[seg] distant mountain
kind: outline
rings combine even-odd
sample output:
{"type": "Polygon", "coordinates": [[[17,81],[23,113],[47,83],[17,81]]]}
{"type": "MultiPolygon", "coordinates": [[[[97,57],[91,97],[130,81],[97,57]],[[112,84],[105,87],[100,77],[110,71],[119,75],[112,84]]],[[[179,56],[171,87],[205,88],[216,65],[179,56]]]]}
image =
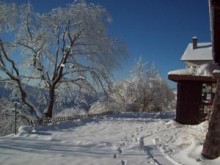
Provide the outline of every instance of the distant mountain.
{"type": "Polygon", "coordinates": [[[10,90],[5,88],[5,83],[1,82],[0,83],[0,99],[3,98],[8,98],[10,95],[11,91],[10,90]]]}
{"type": "MultiPolygon", "coordinates": [[[[66,96],[64,96],[62,106],[64,108],[81,108],[87,111],[90,109],[91,105],[95,102],[103,95],[102,93],[94,94],[89,94],[85,92],[80,94],[80,97],[77,90],[74,95],[70,98],[69,98],[66,96]]],[[[46,97],[44,98],[48,98],[48,94],[46,90],[36,87],[28,85],[26,85],[24,86],[26,93],[27,93],[30,100],[32,102],[35,104],[36,104],[36,93],[41,93],[46,97]]],[[[10,96],[12,92],[13,91],[5,87],[6,84],[4,82],[0,82],[0,99],[2,98],[7,99],[11,99],[10,96]]],[[[46,104],[45,103],[41,103],[40,106],[38,103],[39,108],[42,110],[44,110],[46,108],[46,104]]],[[[59,111],[63,110],[59,108],[59,110],[57,111],[59,111]]]]}

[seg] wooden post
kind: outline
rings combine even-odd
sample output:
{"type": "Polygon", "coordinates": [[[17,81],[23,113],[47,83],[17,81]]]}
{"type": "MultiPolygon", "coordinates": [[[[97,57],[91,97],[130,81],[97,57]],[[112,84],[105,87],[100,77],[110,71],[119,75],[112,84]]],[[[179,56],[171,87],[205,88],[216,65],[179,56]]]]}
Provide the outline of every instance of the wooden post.
{"type": "Polygon", "coordinates": [[[220,75],[214,75],[217,76],[217,88],[213,104],[212,109],[212,113],[211,118],[209,124],[208,130],[205,141],[203,145],[203,147],[202,154],[206,157],[210,159],[214,159],[220,156],[220,118],[220,75]]]}
{"type": "Polygon", "coordinates": [[[17,132],[17,103],[14,103],[14,109],[15,107],[14,112],[14,116],[15,120],[14,127],[14,132],[16,136],[17,132]]]}
{"type": "MultiPolygon", "coordinates": [[[[213,75],[217,80],[217,87],[215,96],[214,101],[212,107],[212,113],[209,124],[208,130],[205,141],[203,145],[203,147],[202,154],[206,157],[210,159],[214,159],[220,156],[220,72],[214,72],[213,75]]],[[[209,0],[210,8],[211,29],[212,33],[212,54],[214,58],[214,62],[220,65],[220,46],[219,48],[220,40],[220,1],[218,0],[209,0]]]]}

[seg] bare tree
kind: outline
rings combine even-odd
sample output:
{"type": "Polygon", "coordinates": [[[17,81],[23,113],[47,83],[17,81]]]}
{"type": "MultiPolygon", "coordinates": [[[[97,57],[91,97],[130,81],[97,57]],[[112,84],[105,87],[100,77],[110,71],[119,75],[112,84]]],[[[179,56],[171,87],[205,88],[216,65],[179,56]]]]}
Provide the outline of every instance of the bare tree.
{"type": "MultiPolygon", "coordinates": [[[[14,81],[19,89],[20,94],[22,101],[32,109],[39,116],[39,110],[34,104],[27,100],[27,94],[22,84],[29,84],[34,85],[46,90],[48,93],[46,116],[51,118],[56,100],[64,95],[70,95],[76,90],[96,91],[100,87],[105,90],[105,86],[111,84],[110,77],[111,73],[118,65],[120,60],[126,53],[124,44],[118,40],[112,38],[108,35],[107,28],[111,18],[104,8],[92,4],[88,4],[83,1],[76,1],[63,8],[57,8],[48,13],[41,14],[34,12],[30,4],[24,5],[26,10],[16,9],[21,13],[12,17],[15,21],[11,23],[12,30],[10,32],[11,37],[8,42],[2,39],[6,37],[0,37],[0,48],[1,52],[0,59],[0,68],[7,78],[14,81]],[[22,65],[18,65],[19,61],[22,65]],[[19,60],[16,56],[19,56],[19,60]]],[[[1,32],[4,35],[9,34],[3,29],[1,32]]],[[[10,6],[12,4],[2,4],[10,6]]],[[[6,17],[10,14],[6,12],[6,17]]]]}

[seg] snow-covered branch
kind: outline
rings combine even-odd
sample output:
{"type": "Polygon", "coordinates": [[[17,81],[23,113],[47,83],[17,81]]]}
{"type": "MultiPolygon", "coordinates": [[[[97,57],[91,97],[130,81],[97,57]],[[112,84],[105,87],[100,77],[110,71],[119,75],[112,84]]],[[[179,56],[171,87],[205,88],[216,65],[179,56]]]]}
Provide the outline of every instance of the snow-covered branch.
{"type": "Polygon", "coordinates": [[[18,12],[13,12],[14,16],[13,19],[9,12],[10,4],[5,3],[0,3],[0,9],[5,7],[5,4],[8,8],[8,12],[4,13],[4,17],[0,15],[0,31],[6,35],[11,34],[10,41],[6,38],[2,38],[2,44],[0,42],[2,54],[0,60],[0,68],[3,73],[9,76],[9,78],[17,82],[17,85],[21,92],[21,97],[24,102],[38,113],[38,106],[27,100],[27,93],[23,87],[24,81],[26,85],[41,85],[47,93],[47,117],[52,117],[54,105],[56,101],[56,97],[59,93],[60,89],[65,87],[65,84],[75,84],[80,89],[96,91],[100,86],[105,92],[105,85],[109,85],[111,72],[118,66],[120,60],[126,53],[126,49],[122,43],[108,35],[107,30],[109,15],[104,8],[94,5],[88,4],[84,1],[76,1],[62,8],[58,8],[46,13],[38,13],[34,11],[30,3],[21,7],[17,5],[18,12]],[[4,23],[10,24],[11,30],[6,32],[3,26],[4,23]],[[7,41],[12,46],[6,50],[3,46],[7,41]],[[26,10],[20,10],[25,8],[26,5],[26,10]],[[15,22],[10,21],[15,20],[15,22]],[[5,62],[6,58],[7,64],[5,62]]]}

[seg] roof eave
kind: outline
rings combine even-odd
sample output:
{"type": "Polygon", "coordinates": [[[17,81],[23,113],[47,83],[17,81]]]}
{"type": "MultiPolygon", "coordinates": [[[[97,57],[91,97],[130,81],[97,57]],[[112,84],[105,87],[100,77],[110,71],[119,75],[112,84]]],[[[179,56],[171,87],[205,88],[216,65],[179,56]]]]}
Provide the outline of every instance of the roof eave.
{"type": "Polygon", "coordinates": [[[188,81],[193,82],[191,81],[198,82],[216,82],[216,78],[215,78],[211,76],[201,76],[185,75],[180,75],[170,74],[172,75],[168,75],[168,79],[173,81],[176,82],[184,82],[182,81],[187,82],[187,81],[190,82],[188,81]]]}
{"type": "Polygon", "coordinates": [[[191,61],[210,61],[210,62],[214,60],[212,59],[203,59],[199,58],[201,59],[179,59],[182,61],[186,61],[184,62],[191,61]]]}

